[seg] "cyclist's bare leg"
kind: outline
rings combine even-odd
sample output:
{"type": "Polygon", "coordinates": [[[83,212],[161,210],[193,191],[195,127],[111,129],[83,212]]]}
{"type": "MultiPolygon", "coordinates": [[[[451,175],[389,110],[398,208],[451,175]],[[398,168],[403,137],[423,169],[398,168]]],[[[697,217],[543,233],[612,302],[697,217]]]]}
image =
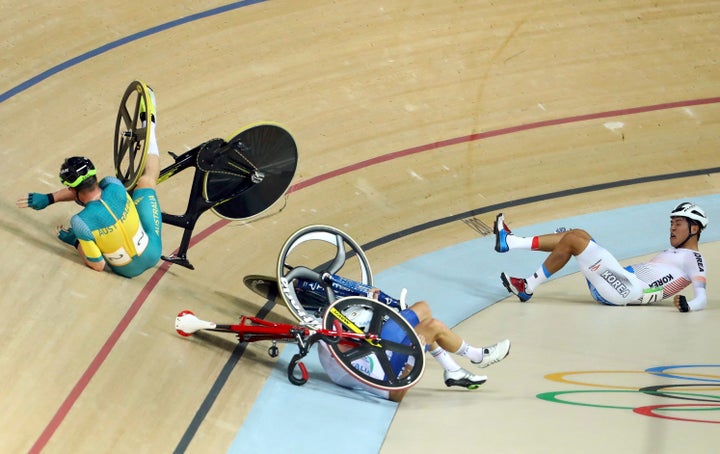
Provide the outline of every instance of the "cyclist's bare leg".
{"type": "Polygon", "coordinates": [[[148,154],[142,176],[138,180],[136,188],[156,188],[160,170],[160,163],[159,156],[150,154],[148,154]]]}
{"type": "Polygon", "coordinates": [[[156,127],[154,122],[151,122],[149,127],[151,128],[147,154],[145,165],[143,173],[138,180],[136,187],[139,188],[156,188],[160,172],[160,162],[159,151],[156,138],[155,129],[156,127]]]}
{"type": "Polygon", "coordinates": [[[418,335],[423,336],[426,342],[431,345],[431,350],[434,346],[438,345],[445,350],[451,352],[455,352],[461,348],[463,342],[461,337],[454,332],[442,322],[436,319],[431,319],[420,322],[415,328],[418,335]]]}
{"type": "Polygon", "coordinates": [[[579,229],[573,229],[561,233],[538,236],[538,242],[539,250],[549,252],[551,252],[544,262],[545,269],[552,274],[558,271],[564,267],[572,257],[578,255],[583,252],[591,240],[591,236],[586,231],[579,229]]]}
{"type": "Polygon", "coordinates": [[[458,350],[462,344],[462,338],[453,332],[449,327],[439,320],[433,318],[431,309],[425,301],[420,301],[409,307],[417,316],[420,323],[414,328],[418,335],[423,337],[425,342],[430,345],[432,350],[438,345],[447,351],[454,352],[458,350]]]}

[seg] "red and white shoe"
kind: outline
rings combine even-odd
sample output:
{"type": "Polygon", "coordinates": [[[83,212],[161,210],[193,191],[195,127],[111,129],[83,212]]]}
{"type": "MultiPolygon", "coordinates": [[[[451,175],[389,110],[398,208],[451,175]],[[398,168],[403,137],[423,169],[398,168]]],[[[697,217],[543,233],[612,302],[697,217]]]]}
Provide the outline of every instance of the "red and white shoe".
{"type": "Polygon", "coordinates": [[[508,276],[507,274],[503,272],[500,277],[503,284],[506,289],[511,293],[517,296],[521,302],[527,302],[533,295],[533,293],[527,291],[527,282],[525,279],[513,277],[508,276]]]}

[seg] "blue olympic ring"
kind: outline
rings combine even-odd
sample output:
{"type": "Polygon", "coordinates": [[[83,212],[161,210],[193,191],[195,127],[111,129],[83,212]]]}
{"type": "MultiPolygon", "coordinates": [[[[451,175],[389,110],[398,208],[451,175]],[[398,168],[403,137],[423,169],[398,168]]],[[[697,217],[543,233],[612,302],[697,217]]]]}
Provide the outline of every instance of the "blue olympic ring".
{"type": "Polygon", "coordinates": [[[711,382],[720,383],[720,379],[715,379],[699,377],[693,377],[681,375],[676,375],[665,373],[666,370],[673,369],[695,368],[699,368],[720,367],[720,365],[709,365],[686,365],[664,366],[658,366],[649,368],[644,371],[658,376],[669,378],[688,380],[692,380],[706,382],[711,382]]]}

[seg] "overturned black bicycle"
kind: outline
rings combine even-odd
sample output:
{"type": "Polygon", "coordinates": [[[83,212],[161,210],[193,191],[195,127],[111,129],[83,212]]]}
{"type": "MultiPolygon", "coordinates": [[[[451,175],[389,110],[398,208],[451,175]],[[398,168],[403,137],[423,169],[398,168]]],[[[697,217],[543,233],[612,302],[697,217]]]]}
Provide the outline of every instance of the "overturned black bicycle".
{"type": "MultiPolygon", "coordinates": [[[[286,193],[295,174],[298,158],[297,146],[291,134],[278,124],[267,122],[252,124],[239,130],[227,140],[216,138],[207,141],[179,155],[169,152],[175,162],[161,170],[158,183],[164,182],[185,169],[194,168],[194,175],[185,213],[179,215],[162,212],[162,222],[185,229],[177,252],[161,258],[167,261],[191,269],[195,268],[186,257],[193,231],[200,216],[209,209],[223,219],[240,220],[251,218],[265,211],[286,193]]],[[[149,102],[149,93],[147,85],[141,81],[134,81],[128,87],[121,101],[116,121],[114,143],[114,163],[116,174],[128,190],[133,190],[143,172],[149,144],[150,130],[141,119],[142,106],[147,106],[149,102]]]]}

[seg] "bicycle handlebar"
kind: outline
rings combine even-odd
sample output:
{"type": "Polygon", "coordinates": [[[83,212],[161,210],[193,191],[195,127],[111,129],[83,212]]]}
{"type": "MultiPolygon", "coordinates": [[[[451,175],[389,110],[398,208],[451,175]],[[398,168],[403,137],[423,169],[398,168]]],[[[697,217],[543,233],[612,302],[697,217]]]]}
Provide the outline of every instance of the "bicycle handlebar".
{"type": "Polygon", "coordinates": [[[337,322],[334,330],[320,329],[314,332],[304,339],[299,334],[296,336],[299,352],[294,355],[288,365],[287,373],[289,381],[293,384],[299,386],[303,385],[308,381],[309,377],[307,370],[301,361],[309,352],[313,344],[321,340],[328,343],[335,344],[339,343],[342,339],[377,340],[378,335],[374,334],[361,334],[341,331],[341,328],[337,322]],[[300,368],[301,372],[300,379],[295,374],[296,366],[300,368]]]}

